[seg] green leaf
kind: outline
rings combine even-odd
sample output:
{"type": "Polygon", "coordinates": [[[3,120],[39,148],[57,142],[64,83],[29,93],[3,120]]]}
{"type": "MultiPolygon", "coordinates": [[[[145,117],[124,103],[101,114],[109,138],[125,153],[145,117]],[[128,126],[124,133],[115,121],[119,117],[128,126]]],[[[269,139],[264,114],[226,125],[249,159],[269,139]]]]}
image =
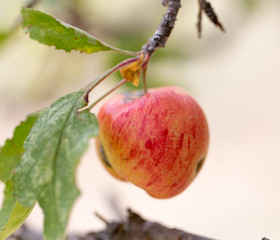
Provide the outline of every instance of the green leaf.
{"type": "Polygon", "coordinates": [[[11,177],[12,175],[12,171],[18,164],[19,163],[24,152],[25,151],[23,147],[24,142],[30,131],[32,127],[42,113],[42,111],[39,111],[28,116],[27,119],[18,126],[15,129],[14,134],[12,139],[8,139],[5,143],[0,152],[0,180],[4,182],[8,181],[11,177]]]}
{"type": "Polygon", "coordinates": [[[41,111],[33,114],[29,115],[25,121],[15,128],[14,134],[12,138],[7,140],[4,145],[1,149],[0,156],[0,180],[6,183],[6,186],[4,192],[4,199],[0,213],[0,240],[4,240],[16,230],[23,223],[30,213],[34,207],[26,207],[21,205],[17,200],[13,194],[13,182],[11,181],[12,175],[12,171],[19,163],[24,152],[23,144],[26,138],[32,127],[35,123],[43,111],[41,111]]]}
{"type": "Polygon", "coordinates": [[[53,45],[57,49],[62,49],[69,53],[72,50],[76,50],[87,53],[92,53],[100,51],[106,51],[113,50],[125,54],[136,55],[136,53],[123,50],[115,48],[103,42],[102,42],[86,32],[82,30],[57,20],[51,16],[41,12],[40,11],[27,8],[23,8],[21,12],[22,12],[23,19],[22,26],[27,29],[27,32],[29,32],[32,39],[36,40],[41,43],[49,46],[53,45]]]}
{"type": "Polygon", "coordinates": [[[26,207],[20,204],[17,200],[13,195],[13,185],[12,181],[7,181],[5,190],[4,191],[4,199],[0,213],[0,240],[4,240],[5,239],[18,229],[24,222],[31,212],[34,206],[30,207],[26,207]]]}
{"type": "Polygon", "coordinates": [[[63,239],[65,229],[72,206],[79,194],[79,192],[75,184],[75,170],[80,159],[87,147],[89,138],[98,135],[98,125],[96,117],[87,110],[80,112],[77,110],[86,106],[84,92],[76,92],[63,97],[56,101],[38,120],[32,129],[25,142],[24,146],[26,150],[24,154],[21,162],[15,171],[15,193],[22,205],[27,206],[32,206],[38,200],[44,212],[45,218],[45,227],[44,231],[45,239],[54,240],[63,239]]]}

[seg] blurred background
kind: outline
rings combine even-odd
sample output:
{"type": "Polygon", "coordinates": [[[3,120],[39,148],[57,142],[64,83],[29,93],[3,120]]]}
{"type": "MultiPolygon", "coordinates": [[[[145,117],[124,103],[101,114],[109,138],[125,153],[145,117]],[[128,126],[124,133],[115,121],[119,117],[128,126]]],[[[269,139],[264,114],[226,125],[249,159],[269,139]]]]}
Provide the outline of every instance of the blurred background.
{"type": "MultiPolygon", "coordinates": [[[[110,221],[124,218],[128,207],[150,220],[159,222],[167,226],[218,239],[228,240],[245,239],[280,239],[280,152],[280,0],[210,0],[228,32],[222,34],[204,15],[202,39],[198,39],[195,25],[197,21],[198,4],[196,0],[183,2],[174,31],[165,48],[158,51],[152,59],[148,73],[148,83],[150,87],[165,85],[175,85],[183,87],[195,97],[205,111],[209,123],[211,139],[208,158],[200,174],[186,191],[180,195],[168,200],[153,199],[142,190],[128,183],[119,182],[108,175],[99,162],[95,149],[95,141],[91,140],[87,151],[80,163],[77,173],[77,179],[81,194],[73,209],[67,231],[81,233],[102,228],[104,224],[93,214],[97,212],[110,221]]],[[[20,14],[20,9],[27,1],[0,0],[0,146],[13,135],[14,127],[30,113],[47,106],[63,95],[78,90],[123,59],[118,53],[102,52],[91,55],[76,52],[66,53],[40,44],[30,39],[18,25],[20,14]]],[[[161,5],[161,0],[119,0],[115,1],[87,0],[41,0],[34,8],[50,14],[61,20],[84,29],[100,39],[116,47],[137,51],[153,34],[165,10],[161,5]]],[[[115,74],[104,82],[91,96],[92,101],[116,84],[120,75],[115,74]]],[[[36,207],[28,219],[29,226],[42,229],[43,217],[40,208],[36,207]]],[[[129,84],[119,91],[131,88],[129,84]]],[[[99,103],[93,111],[98,113],[99,103]]],[[[0,185],[1,193],[4,186],[0,185]]]]}

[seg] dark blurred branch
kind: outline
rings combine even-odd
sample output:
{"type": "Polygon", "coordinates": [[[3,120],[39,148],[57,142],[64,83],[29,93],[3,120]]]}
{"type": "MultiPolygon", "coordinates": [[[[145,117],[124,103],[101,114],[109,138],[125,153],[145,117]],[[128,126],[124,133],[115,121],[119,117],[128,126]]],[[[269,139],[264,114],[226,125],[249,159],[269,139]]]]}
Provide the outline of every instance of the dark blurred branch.
{"type": "Polygon", "coordinates": [[[18,230],[9,237],[8,236],[7,240],[43,240],[43,236],[37,231],[32,230],[26,227],[26,225],[22,225],[18,230]]]}
{"type": "Polygon", "coordinates": [[[197,26],[199,38],[201,37],[202,27],[202,12],[206,12],[205,13],[210,20],[212,22],[224,32],[225,32],[225,30],[223,26],[218,19],[218,17],[214,11],[214,10],[209,2],[205,0],[198,0],[199,6],[198,21],[197,26]]]}
{"type": "Polygon", "coordinates": [[[25,6],[28,8],[32,8],[38,3],[40,3],[38,2],[42,0],[32,0],[25,6]]]}
{"type": "Polygon", "coordinates": [[[105,230],[95,233],[90,233],[84,238],[78,239],[81,240],[140,240],[212,240],[214,239],[207,238],[182,231],[180,230],[168,228],[158,223],[148,221],[144,219],[139,215],[128,209],[128,216],[126,220],[122,222],[114,222],[108,223],[105,230]]]}
{"type": "MultiPolygon", "coordinates": [[[[113,222],[109,222],[102,217],[101,216],[101,220],[106,224],[106,228],[99,232],[95,232],[89,233],[85,236],[71,235],[67,237],[67,240],[214,240],[212,239],[196,235],[182,231],[181,230],[168,228],[158,223],[148,221],[142,218],[141,216],[130,210],[128,210],[128,215],[127,219],[123,221],[113,222]]],[[[7,240],[43,240],[42,236],[35,232],[30,230],[25,227],[21,228],[7,240]]]]}

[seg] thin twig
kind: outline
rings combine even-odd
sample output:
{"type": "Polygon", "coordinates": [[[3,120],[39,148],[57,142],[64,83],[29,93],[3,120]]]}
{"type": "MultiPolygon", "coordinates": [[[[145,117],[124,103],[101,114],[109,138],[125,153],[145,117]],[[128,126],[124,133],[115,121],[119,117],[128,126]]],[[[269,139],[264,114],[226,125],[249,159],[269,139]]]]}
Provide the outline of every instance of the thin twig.
{"type": "Polygon", "coordinates": [[[110,94],[123,85],[128,81],[125,79],[123,79],[114,86],[116,87],[114,87],[107,92],[98,99],[96,101],[86,108],[87,109],[91,110],[94,106],[110,94]]]}
{"type": "Polygon", "coordinates": [[[104,223],[107,225],[109,224],[109,220],[108,222],[104,217],[99,214],[100,213],[95,212],[96,217],[98,217],[98,219],[99,219],[104,223]]]}
{"type": "Polygon", "coordinates": [[[199,4],[198,20],[197,25],[198,33],[198,37],[201,38],[202,28],[202,7],[201,0],[198,0],[199,4]]]}
{"type": "Polygon", "coordinates": [[[197,25],[199,39],[201,37],[202,27],[202,12],[206,12],[205,13],[210,20],[212,22],[218,27],[219,27],[221,31],[225,32],[225,30],[223,26],[219,20],[218,21],[218,17],[215,12],[209,1],[203,0],[198,0],[199,6],[198,20],[197,25]]]}
{"type": "Polygon", "coordinates": [[[28,8],[32,8],[38,3],[40,3],[38,2],[42,0],[32,0],[25,6],[28,8]]]}

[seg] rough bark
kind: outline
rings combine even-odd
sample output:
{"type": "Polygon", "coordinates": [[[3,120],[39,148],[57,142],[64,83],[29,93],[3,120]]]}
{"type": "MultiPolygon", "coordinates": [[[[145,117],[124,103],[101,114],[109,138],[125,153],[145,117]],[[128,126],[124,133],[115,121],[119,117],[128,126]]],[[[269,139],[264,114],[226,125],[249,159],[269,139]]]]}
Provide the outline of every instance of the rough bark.
{"type": "Polygon", "coordinates": [[[181,7],[181,5],[180,0],[163,0],[162,3],[163,6],[167,6],[167,10],[162,19],[159,26],[158,27],[153,36],[149,41],[148,43],[144,45],[142,49],[148,53],[150,55],[152,55],[157,48],[161,48],[165,47],[165,45],[175,25],[175,20],[176,22],[178,12],[181,7]]]}

